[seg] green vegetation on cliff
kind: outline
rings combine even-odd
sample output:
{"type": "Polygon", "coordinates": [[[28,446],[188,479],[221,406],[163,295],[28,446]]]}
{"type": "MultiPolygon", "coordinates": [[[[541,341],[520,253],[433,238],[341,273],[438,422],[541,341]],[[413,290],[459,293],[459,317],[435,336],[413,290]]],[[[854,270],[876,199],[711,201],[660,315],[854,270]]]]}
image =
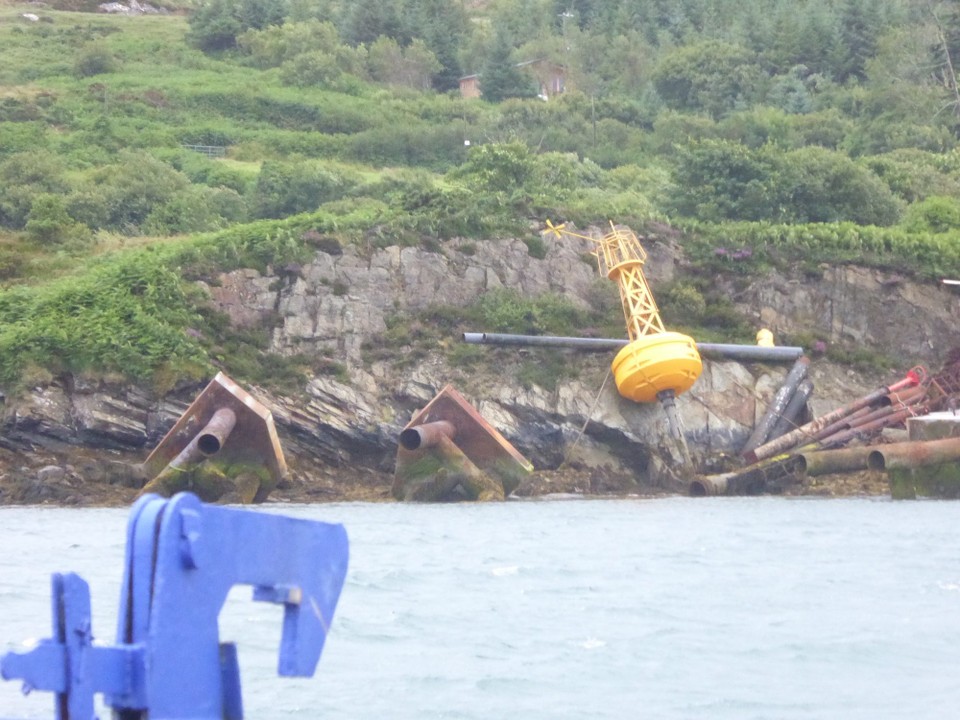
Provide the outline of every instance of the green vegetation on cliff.
{"type": "MultiPolygon", "coordinates": [[[[164,13],[126,16],[98,13],[95,2],[60,2],[41,8],[0,0],[0,383],[6,388],[61,372],[116,373],[153,381],[158,390],[219,365],[241,377],[291,377],[316,362],[270,357],[264,338],[238,335],[212,314],[190,282],[236,267],[276,267],[305,260],[321,242],[436,246],[452,238],[522,237],[535,257],[546,249],[530,225],[551,217],[584,227],[614,219],[642,232],[654,225],[676,228],[695,275],[661,293],[665,311],[704,331],[743,340],[744,326],[695,273],[751,274],[779,265],[815,269],[819,263],[863,263],[929,278],[960,274],[960,94],[954,70],[960,57],[960,12],[954,3],[912,0],[812,0],[808,2],[720,0],[509,0],[466,4],[444,0],[335,1],[235,0],[156,4],[164,13]],[[457,78],[477,72],[483,99],[461,98],[457,78]],[[560,67],[567,91],[556,95],[550,81],[560,67]],[[531,97],[542,82],[550,100],[531,97]]],[[[554,312],[534,332],[576,332],[605,320],[554,312]]],[[[532,331],[505,320],[500,330],[532,331]]],[[[521,300],[550,306],[551,298],[521,300]]]]}

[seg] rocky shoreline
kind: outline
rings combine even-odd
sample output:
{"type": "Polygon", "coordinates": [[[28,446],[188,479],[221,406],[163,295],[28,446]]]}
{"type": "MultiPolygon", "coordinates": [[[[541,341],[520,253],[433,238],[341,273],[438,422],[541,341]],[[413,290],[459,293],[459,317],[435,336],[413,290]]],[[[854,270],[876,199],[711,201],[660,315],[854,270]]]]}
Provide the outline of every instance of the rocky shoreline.
{"type": "MultiPolygon", "coordinates": [[[[334,253],[322,252],[283,283],[275,271],[242,270],[224,274],[205,289],[212,305],[240,329],[269,328],[271,353],[335,359],[342,372],[313,374],[295,394],[281,395],[254,387],[246,388],[273,416],[290,473],[268,498],[277,502],[389,501],[399,434],[410,418],[448,384],[456,388],[537,470],[514,494],[524,498],[574,494],[595,497],[684,495],[688,488],[670,475],[669,431],[658,404],[627,402],[605,380],[611,362],[607,354],[563,351],[578,371],[549,389],[521,381],[521,368],[543,363],[554,350],[475,348],[465,363],[449,350],[462,339],[451,336],[426,353],[398,346],[371,353],[368,348],[381,345],[389,318],[399,313],[412,320],[429,307],[464,307],[488,291],[508,287],[530,297],[554,292],[585,308],[596,294],[596,269],[581,260],[589,246],[567,237],[553,242],[545,259],[532,257],[522,240],[478,242],[462,253],[454,243],[438,252],[394,247],[363,253],[351,246],[334,253]]],[[[773,332],[775,338],[820,337],[808,373],[816,388],[808,406],[814,417],[897,380],[915,363],[937,369],[950,348],[960,344],[954,329],[960,298],[933,283],[889,282],[882,272],[848,266],[822,267],[822,277],[772,275],[736,285],[719,274],[714,281],[728,290],[742,316],[773,332]],[[827,360],[832,342],[901,357],[904,367],[868,375],[827,360]]],[[[132,503],[141,485],[130,468],[142,463],[207,383],[203,382],[158,396],[146,388],[110,378],[62,376],[0,400],[0,505],[118,506],[132,503]]],[[[709,361],[694,386],[676,400],[677,413],[697,466],[705,473],[727,471],[790,368],[781,365],[709,361]]],[[[887,495],[885,479],[846,476],[793,483],[788,492],[809,495],[887,495]]],[[[674,281],[684,268],[683,250],[669,239],[646,238],[646,274],[652,285],[674,281]]]]}
{"type": "MultiPolygon", "coordinates": [[[[35,469],[15,465],[16,454],[0,449],[0,506],[109,507],[127,507],[136,500],[140,489],[129,484],[129,466],[139,461],[131,454],[104,452],[99,463],[86,451],[69,462],[54,456],[46,457],[64,464],[48,464],[35,469]],[[113,473],[102,470],[113,467],[113,473]]],[[[270,495],[266,504],[292,503],[303,504],[346,502],[396,502],[390,492],[393,475],[364,469],[314,469],[307,471],[295,469],[270,495]]],[[[534,471],[510,499],[528,499],[557,497],[609,498],[664,497],[685,495],[683,488],[653,490],[638,487],[634,478],[628,474],[581,467],[570,467],[562,469],[534,471]]],[[[884,473],[865,472],[800,479],[784,491],[783,495],[823,497],[890,497],[889,487],[884,473]]]]}

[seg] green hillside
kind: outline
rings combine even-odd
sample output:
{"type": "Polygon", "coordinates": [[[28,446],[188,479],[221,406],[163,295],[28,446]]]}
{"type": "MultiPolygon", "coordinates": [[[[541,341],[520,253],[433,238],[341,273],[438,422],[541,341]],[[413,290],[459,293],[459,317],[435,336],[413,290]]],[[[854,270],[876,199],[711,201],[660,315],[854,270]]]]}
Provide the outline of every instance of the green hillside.
{"type": "MultiPolygon", "coordinates": [[[[530,222],[569,220],[582,226],[614,219],[638,229],[673,227],[694,264],[692,277],[663,293],[664,312],[731,340],[744,331],[733,317],[709,318],[702,307],[719,307],[708,273],[752,274],[773,267],[857,261],[927,278],[960,274],[960,95],[953,69],[960,58],[960,12],[955,3],[914,0],[757,0],[504,0],[499,2],[246,0],[155,4],[157,12],[132,16],[102,13],[87,0],[38,7],[1,0],[0,5],[0,385],[8,390],[66,370],[152,379],[158,389],[207,372],[214,356],[240,377],[296,377],[301,365],[263,353],[264,338],[233,335],[186,280],[213,279],[220,270],[304,260],[318,243],[436,246],[452,238],[524,237],[533,255],[545,251],[530,222]],[[566,91],[540,100],[533,66],[561,73],[566,91]],[[457,80],[477,74],[483,98],[463,99],[457,80]]],[[[603,321],[598,315],[561,328],[548,319],[533,330],[550,332],[603,321]]]]}

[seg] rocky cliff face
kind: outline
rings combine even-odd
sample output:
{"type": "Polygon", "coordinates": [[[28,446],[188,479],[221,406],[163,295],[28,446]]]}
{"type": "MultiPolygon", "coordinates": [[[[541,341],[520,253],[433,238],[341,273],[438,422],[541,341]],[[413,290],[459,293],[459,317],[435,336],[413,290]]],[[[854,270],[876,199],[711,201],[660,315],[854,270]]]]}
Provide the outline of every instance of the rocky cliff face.
{"type": "MultiPolygon", "coordinates": [[[[492,288],[509,287],[532,296],[551,290],[584,305],[596,291],[596,266],[584,261],[588,242],[566,236],[551,243],[545,259],[532,258],[524,242],[503,240],[445,245],[441,251],[396,247],[367,252],[351,246],[318,251],[311,263],[263,275],[249,269],[226,274],[208,290],[212,301],[239,326],[271,325],[273,352],[329,357],[347,368],[346,376],[320,375],[311,379],[302,395],[278,397],[255,387],[248,390],[272,410],[292,476],[275,494],[279,498],[387,497],[399,432],[412,415],[448,383],[453,385],[541,471],[568,468],[568,481],[555,487],[590,492],[656,492],[681,490],[669,469],[675,458],[661,407],[622,400],[608,375],[610,355],[578,353],[579,377],[559,383],[555,391],[522,387],[512,371],[520,359],[558,350],[483,347],[489,358],[485,371],[465,371],[448,363],[441,348],[413,364],[368,358],[392,315],[412,314],[431,305],[467,305],[492,288]]],[[[26,398],[6,398],[0,433],[0,502],[127,502],[134,491],[128,465],[142,461],[201,388],[186,388],[161,399],[138,387],[68,378],[33,390],[26,398]]],[[[916,284],[894,275],[853,267],[823,267],[820,276],[755,278],[745,289],[729,289],[742,313],[776,333],[803,333],[828,343],[844,340],[882,348],[903,360],[903,371],[920,362],[936,368],[949,348],[960,344],[955,327],[960,298],[941,286],[916,284]]],[[[790,367],[706,361],[702,377],[677,403],[686,438],[697,464],[709,469],[738,451],[790,367]]],[[[812,408],[815,415],[862,395],[896,377],[864,377],[815,359],[810,373],[816,385],[812,408]]],[[[673,277],[683,262],[682,253],[671,241],[648,238],[646,273],[652,287],[673,277]]],[[[536,492],[551,488],[541,478],[519,492],[536,492]]]]}

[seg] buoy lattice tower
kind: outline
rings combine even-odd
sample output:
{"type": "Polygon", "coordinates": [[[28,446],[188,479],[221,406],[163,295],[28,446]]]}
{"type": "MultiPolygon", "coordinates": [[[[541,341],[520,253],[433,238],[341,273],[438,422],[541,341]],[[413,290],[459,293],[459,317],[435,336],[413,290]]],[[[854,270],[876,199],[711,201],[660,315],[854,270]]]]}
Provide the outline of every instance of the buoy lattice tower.
{"type": "Polygon", "coordinates": [[[687,335],[667,330],[660,317],[658,308],[643,272],[647,254],[636,235],[627,228],[610,223],[610,231],[601,237],[580,234],[566,229],[565,224],[555,225],[547,220],[547,232],[559,237],[564,234],[589,240],[595,244],[592,254],[596,257],[599,271],[618,284],[628,336],[632,341],[619,351],[611,364],[618,392],[624,397],[637,402],[660,401],[666,412],[672,434],[686,448],[673,400],[692,386],[702,371],[702,361],[694,340],[687,335]]]}

